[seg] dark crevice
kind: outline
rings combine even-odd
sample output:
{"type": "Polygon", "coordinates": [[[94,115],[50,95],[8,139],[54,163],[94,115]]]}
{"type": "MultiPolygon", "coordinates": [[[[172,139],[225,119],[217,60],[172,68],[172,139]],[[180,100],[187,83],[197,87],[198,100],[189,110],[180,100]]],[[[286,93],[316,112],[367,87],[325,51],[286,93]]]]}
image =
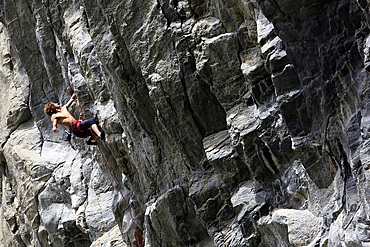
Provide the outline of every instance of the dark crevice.
{"type": "Polygon", "coordinates": [[[345,182],[352,178],[352,173],[351,168],[349,163],[348,158],[341,143],[338,140],[338,145],[342,153],[341,152],[342,157],[343,173],[344,180],[345,182]]]}
{"type": "Polygon", "coordinates": [[[200,133],[202,137],[205,137],[206,131],[202,125],[199,120],[195,115],[195,113],[191,105],[188,94],[186,92],[186,87],[184,79],[181,76],[181,81],[183,85],[184,89],[185,101],[184,103],[186,108],[189,109],[190,113],[195,124],[197,126],[200,133]]]}
{"type": "Polygon", "coordinates": [[[18,232],[19,227],[17,223],[17,221],[18,220],[14,219],[14,226],[11,231],[12,231],[13,234],[16,234],[17,230],[18,232]]]}

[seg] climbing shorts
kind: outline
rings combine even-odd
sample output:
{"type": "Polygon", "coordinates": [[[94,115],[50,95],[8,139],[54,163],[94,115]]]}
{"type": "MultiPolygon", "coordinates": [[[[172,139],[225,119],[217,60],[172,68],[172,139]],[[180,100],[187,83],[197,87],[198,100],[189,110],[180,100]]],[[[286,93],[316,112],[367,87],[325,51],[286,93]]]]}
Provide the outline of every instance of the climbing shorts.
{"type": "Polygon", "coordinates": [[[70,125],[70,129],[73,134],[74,135],[81,138],[86,138],[93,135],[92,133],[91,126],[92,125],[97,123],[96,118],[93,118],[83,121],[74,120],[70,125]]]}

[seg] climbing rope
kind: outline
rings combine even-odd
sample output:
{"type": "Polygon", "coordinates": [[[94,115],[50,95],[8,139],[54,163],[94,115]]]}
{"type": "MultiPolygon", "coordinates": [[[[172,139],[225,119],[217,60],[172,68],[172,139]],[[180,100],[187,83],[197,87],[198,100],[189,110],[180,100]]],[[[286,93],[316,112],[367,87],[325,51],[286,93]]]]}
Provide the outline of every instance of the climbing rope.
{"type": "MultiPolygon", "coordinates": [[[[139,238],[137,233],[131,210],[126,200],[112,171],[97,141],[96,142],[95,134],[91,130],[94,140],[97,144],[98,149],[110,173],[110,174],[114,181],[118,190],[122,197],[125,203],[130,214],[132,223],[133,225],[138,246],[141,247],[140,244],[139,238]]],[[[78,100],[77,94],[75,93],[75,89],[73,84],[73,80],[71,71],[70,70],[71,79],[70,77],[71,83],[71,84],[74,95],[76,95],[76,98],[77,110],[78,108],[80,119],[82,115],[86,121],[86,119],[87,119],[84,113],[81,105],[78,100]]]]}
{"type": "Polygon", "coordinates": [[[76,99],[77,108],[79,113],[80,119],[82,115],[80,114],[82,113],[86,121],[86,116],[85,116],[81,105],[78,100],[77,95],[76,95],[73,83],[71,70],[70,72],[71,76],[70,81],[71,79],[71,84],[73,92],[76,97],[75,101],[76,99]]]}

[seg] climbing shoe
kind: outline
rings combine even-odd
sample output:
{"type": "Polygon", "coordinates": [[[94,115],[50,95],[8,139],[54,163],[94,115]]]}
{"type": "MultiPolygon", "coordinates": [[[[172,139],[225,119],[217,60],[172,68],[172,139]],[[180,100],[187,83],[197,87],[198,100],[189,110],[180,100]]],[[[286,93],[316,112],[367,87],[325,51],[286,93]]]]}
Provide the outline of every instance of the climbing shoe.
{"type": "Polygon", "coordinates": [[[101,135],[99,136],[101,140],[103,140],[104,142],[105,138],[105,134],[104,130],[101,130],[101,135]]]}
{"type": "Polygon", "coordinates": [[[86,140],[86,144],[89,145],[97,145],[97,144],[96,140],[92,140],[94,139],[90,137],[86,140]]]}
{"type": "Polygon", "coordinates": [[[88,145],[97,145],[97,142],[94,140],[87,140],[86,143],[88,145]]]}

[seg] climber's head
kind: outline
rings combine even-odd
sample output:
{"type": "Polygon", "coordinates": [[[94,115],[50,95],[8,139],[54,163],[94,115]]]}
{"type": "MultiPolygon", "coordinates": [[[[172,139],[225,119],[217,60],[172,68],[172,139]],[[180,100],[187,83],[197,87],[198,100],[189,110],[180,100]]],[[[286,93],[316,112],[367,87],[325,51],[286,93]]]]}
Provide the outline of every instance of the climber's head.
{"type": "Polygon", "coordinates": [[[57,112],[57,109],[60,109],[60,105],[56,103],[52,102],[50,102],[46,104],[44,108],[44,111],[47,116],[51,116],[57,112]]]}

